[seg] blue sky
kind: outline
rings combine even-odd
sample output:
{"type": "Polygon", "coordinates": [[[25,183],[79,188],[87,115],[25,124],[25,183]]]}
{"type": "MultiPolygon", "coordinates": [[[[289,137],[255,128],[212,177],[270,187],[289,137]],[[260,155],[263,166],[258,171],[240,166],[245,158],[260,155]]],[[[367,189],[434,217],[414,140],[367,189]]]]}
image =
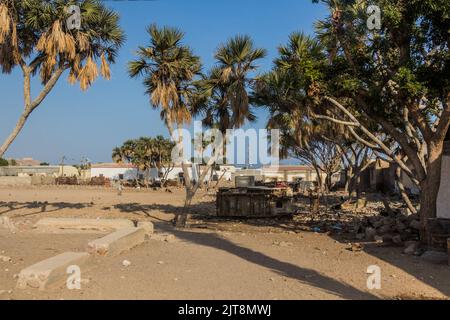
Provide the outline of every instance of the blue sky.
{"type": "MultiPolygon", "coordinates": [[[[121,25],[127,36],[127,40],[122,48],[117,62],[112,68],[112,79],[108,81],[100,79],[86,92],[82,92],[79,87],[68,85],[66,73],[51,93],[30,118],[28,122],[5,156],[16,158],[29,157],[57,164],[63,155],[72,163],[78,163],[84,155],[94,162],[106,162],[111,160],[111,150],[127,139],[142,136],[168,135],[157,111],[152,110],[140,81],[129,79],[126,72],[126,63],[131,60],[138,45],[148,44],[148,38],[145,28],[152,23],[180,27],[186,34],[185,43],[191,46],[196,54],[200,56],[206,70],[214,64],[213,54],[218,45],[236,34],[248,34],[253,38],[257,46],[267,48],[269,55],[260,64],[260,72],[269,71],[278,46],[286,42],[289,34],[294,31],[313,32],[313,22],[327,14],[325,8],[308,0],[158,0],[153,1],[106,1],[108,5],[119,11],[121,18],[121,25]]],[[[0,74],[0,141],[3,142],[14,126],[22,109],[22,76],[18,69],[10,75],[0,74]]],[[[265,127],[266,115],[262,110],[257,112],[258,120],[254,126],[260,128],[265,127]]],[[[34,97],[40,88],[38,81],[34,81],[32,93],[34,97]]]]}

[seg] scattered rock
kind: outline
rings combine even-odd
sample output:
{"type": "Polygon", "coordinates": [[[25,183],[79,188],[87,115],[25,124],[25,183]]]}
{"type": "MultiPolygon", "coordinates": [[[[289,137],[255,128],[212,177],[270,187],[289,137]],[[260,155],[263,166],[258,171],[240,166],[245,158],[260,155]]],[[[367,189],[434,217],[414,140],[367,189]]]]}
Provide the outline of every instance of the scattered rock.
{"type": "Polygon", "coordinates": [[[378,244],[382,244],[383,242],[383,238],[382,236],[378,236],[378,235],[374,237],[375,242],[378,244]]]}
{"type": "Polygon", "coordinates": [[[400,235],[396,235],[392,237],[392,242],[396,244],[400,244],[402,243],[402,239],[400,235]]]}
{"type": "Polygon", "coordinates": [[[421,226],[420,221],[416,220],[414,220],[410,222],[409,227],[416,230],[420,230],[421,226]]]}
{"type": "Polygon", "coordinates": [[[363,246],[361,243],[352,243],[348,249],[350,251],[354,252],[358,252],[362,251],[364,247],[363,246]]]}
{"type": "Polygon", "coordinates": [[[273,244],[274,245],[282,247],[289,247],[293,245],[294,244],[290,242],[280,241],[274,241],[273,244]]]}
{"type": "Polygon", "coordinates": [[[127,260],[123,260],[122,265],[125,267],[127,267],[131,265],[131,262],[127,260]]]}
{"type": "Polygon", "coordinates": [[[376,236],[377,232],[378,231],[374,228],[368,227],[365,229],[365,236],[366,240],[371,241],[373,241],[375,236],[376,236]]]}
{"type": "Polygon", "coordinates": [[[403,251],[404,254],[411,255],[415,254],[418,250],[420,245],[420,243],[416,241],[409,241],[405,243],[405,248],[403,251]]]}

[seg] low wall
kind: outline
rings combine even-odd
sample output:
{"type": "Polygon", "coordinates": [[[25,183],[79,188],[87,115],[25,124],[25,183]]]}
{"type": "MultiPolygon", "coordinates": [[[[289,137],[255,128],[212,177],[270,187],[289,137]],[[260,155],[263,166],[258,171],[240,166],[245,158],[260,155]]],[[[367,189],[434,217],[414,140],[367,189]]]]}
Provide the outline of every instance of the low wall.
{"type": "Polygon", "coordinates": [[[55,183],[55,178],[51,177],[41,176],[28,176],[23,177],[13,176],[0,176],[0,186],[20,186],[43,185],[54,185],[55,183]]]}
{"type": "Polygon", "coordinates": [[[28,186],[32,185],[32,177],[27,177],[9,176],[0,176],[0,186],[28,186]]]}

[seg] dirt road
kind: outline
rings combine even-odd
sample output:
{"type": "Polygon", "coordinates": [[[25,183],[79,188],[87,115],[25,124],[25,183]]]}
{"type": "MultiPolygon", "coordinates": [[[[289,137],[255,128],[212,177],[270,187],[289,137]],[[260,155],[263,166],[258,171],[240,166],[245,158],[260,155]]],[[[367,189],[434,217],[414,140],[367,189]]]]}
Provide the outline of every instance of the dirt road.
{"type": "MultiPolygon", "coordinates": [[[[0,255],[11,257],[11,261],[5,262],[0,261],[0,299],[313,299],[448,298],[450,294],[450,270],[449,266],[429,264],[418,257],[401,255],[401,248],[392,247],[388,248],[367,244],[361,252],[351,251],[347,242],[339,237],[304,231],[289,231],[277,226],[266,227],[244,222],[231,221],[210,223],[194,219],[194,226],[185,230],[174,230],[168,223],[183,202],[183,190],[164,191],[126,190],[120,197],[115,190],[49,187],[45,188],[0,188],[0,216],[8,216],[18,228],[15,234],[0,228],[0,255]],[[90,268],[82,271],[82,290],[69,290],[62,284],[42,292],[31,289],[23,290],[15,289],[15,275],[26,266],[65,251],[83,251],[88,240],[99,238],[101,234],[38,234],[31,228],[39,218],[48,217],[81,217],[124,218],[154,222],[156,231],[175,234],[175,242],[150,240],[128,252],[116,257],[99,258],[90,268]],[[381,290],[367,290],[367,268],[374,264],[381,268],[381,290]],[[121,262],[126,259],[132,263],[125,268],[121,262]]],[[[213,197],[201,194],[195,202],[192,212],[204,216],[214,210],[213,197]]]]}

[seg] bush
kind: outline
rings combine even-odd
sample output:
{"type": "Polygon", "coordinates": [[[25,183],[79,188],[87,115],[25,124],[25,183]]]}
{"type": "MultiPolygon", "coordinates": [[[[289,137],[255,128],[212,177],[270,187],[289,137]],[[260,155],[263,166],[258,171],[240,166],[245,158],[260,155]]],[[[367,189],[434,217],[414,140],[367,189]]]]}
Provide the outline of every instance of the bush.
{"type": "Polygon", "coordinates": [[[6,160],[2,158],[0,158],[0,166],[9,166],[9,162],[6,160]]]}

